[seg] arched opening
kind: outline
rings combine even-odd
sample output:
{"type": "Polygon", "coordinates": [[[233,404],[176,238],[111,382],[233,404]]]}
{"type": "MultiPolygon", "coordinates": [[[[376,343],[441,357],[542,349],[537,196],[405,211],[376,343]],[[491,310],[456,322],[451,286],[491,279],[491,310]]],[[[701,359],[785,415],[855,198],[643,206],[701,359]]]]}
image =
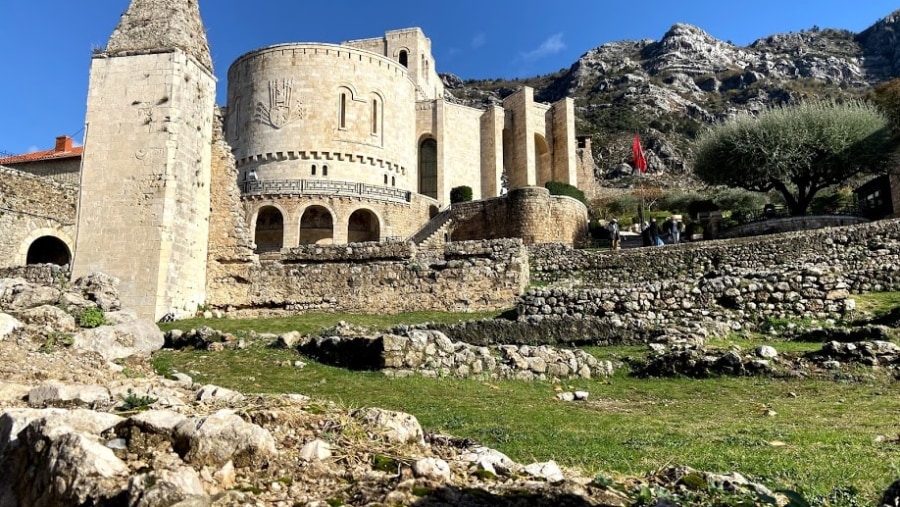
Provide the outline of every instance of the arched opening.
{"type": "Polygon", "coordinates": [[[272,206],[265,206],[258,211],[256,223],[254,238],[257,253],[278,251],[283,247],[284,227],[284,221],[283,216],[280,210],[272,206]]]}
{"type": "Polygon", "coordinates": [[[322,206],[310,206],[304,210],[300,223],[299,238],[299,244],[332,244],[334,236],[333,223],[333,219],[329,210],[322,206]]]}
{"type": "Polygon", "coordinates": [[[375,241],[379,241],[380,237],[380,226],[378,217],[372,211],[364,209],[360,209],[353,212],[349,218],[348,227],[348,242],[351,243],[375,241]]]}
{"type": "Polygon", "coordinates": [[[372,134],[377,135],[380,131],[379,124],[380,120],[379,107],[379,102],[376,97],[372,102],[372,134]]]}
{"type": "Polygon", "coordinates": [[[421,141],[419,148],[419,193],[425,195],[434,199],[438,199],[437,190],[438,185],[437,170],[437,143],[435,139],[431,138],[427,138],[421,141]]]}
{"type": "Polygon", "coordinates": [[[432,205],[430,206],[429,207],[429,218],[434,218],[432,217],[436,216],[439,212],[438,206],[432,205]]]}
{"type": "Polygon", "coordinates": [[[535,134],[534,141],[535,158],[537,182],[538,186],[542,186],[546,183],[554,180],[552,171],[552,167],[548,145],[544,137],[539,134],[535,134]]]}
{"type": "Polygon", "coordinates": [[[399,62],[402,66],[407,67],[408,67],[408,52],[405,50],[401,50],[399,53],[399,62]]]}
{"type": "Polygon", "coordinates": [[[69,265],[71,258],[71,253],[67,245],[61,239],[51,236],[44,236],[35,240],[29,247],[26,258],[26,265],[41,264],[53,264],[61,266],[69,265]]]}

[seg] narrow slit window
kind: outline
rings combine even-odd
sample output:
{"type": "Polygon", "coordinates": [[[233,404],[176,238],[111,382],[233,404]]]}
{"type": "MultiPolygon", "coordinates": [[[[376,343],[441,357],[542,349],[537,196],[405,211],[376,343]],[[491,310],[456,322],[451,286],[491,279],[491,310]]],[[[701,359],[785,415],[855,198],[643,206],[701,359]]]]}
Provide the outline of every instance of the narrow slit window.
{"type": "Polygon", "coordinates": [[[391,177],[391,186],[396,186],[396,182],[395,177],[391,177]]]}
{"type": "Polygon", "coordinates": [[[322,175],[324,176],[328,176],[328,167],[327,165],[323,165],[322,170],[322,175]]]}
{"type": "Polygon", "coordinates": [[[339,114],[339,128],[342,129],[346,128],[346,115],[347,97],[346,93],[340,93],[339,114]]]}
{"type": "Polygon", "coordinates": [[[314,163],[311,167],[311,175],[314,176],[316,175],[317,169],[317,167],[314,163]]]}
{"type": "Polygon", "coordinates": [[[378,99],[373,99],[372,116],[372,134],[379,134],[379,127],[378,129],[379,121],[379,104],[378,99]]]}
{"type": "Polygon", "coordinates": [[[388,183],[388,175],[385,174],[384,177],[384,185],[387,185],[388,183]]]}

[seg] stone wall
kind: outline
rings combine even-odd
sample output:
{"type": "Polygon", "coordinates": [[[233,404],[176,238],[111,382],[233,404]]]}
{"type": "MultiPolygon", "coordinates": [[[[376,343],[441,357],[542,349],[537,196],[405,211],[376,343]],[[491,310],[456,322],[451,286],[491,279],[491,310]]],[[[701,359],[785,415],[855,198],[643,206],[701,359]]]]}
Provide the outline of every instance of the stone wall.
{"type": "Polygon", "coordinates": [[[398,313],[425,310],[465,312],[484,311],[513,306],[529,281],[527,252],[520,240],[453,242],[440,251],[417,251],[414,245],[405,243],[330,245],[308,245],[284,252],[279,261],[267,261],[257,265],[235,265],[235,274],[228,276],[228,266],[223,266],[214,291],[210,295],[209,304],[237,316],[311,312],[398,313]]]}
{"type": "Polygon", "coordinates": [[[60,240],[66,245],[70,253],[74,250],[75,222],[78,189],[74,186],[58,183],[47,179],[0,166],[0,229],[2,236],[0,240],[0,266],[18,266],[25,265],[29,248],[38,238],[51,236],[60,240]]]}
{"type": "Polygon", "coordinates": [[[522,238],[526,244],[556,242],[570,245],[575,244],[586,236],[588,224],[587,208],[580,201],[564,196],[551,196],[547,189],[538,187],[528,187],[511,190],[506,196],[485,200],[453,204],[452,210],[453,231],[450,238],[454,241],[459,241],[480,238],[492,239],[496,238],[515,237],[522,238]]]}
{"type": "Polygon", "coordinates": [[[30,283],[60,288],[66,287],[69,281],[69,268],[50,264],[39,264],[35,265],[8,267],[0,267],[0,279],[6,278],[15,279],[24,279],[30,283]]]}
{"type": "Polygon", "coordinates": [[[302,352],[325,363],[355,369],[380,370],[389,375],[401,377],[415,374],[430,377],[458,377],[467,378],[536,380],[603,377],[612,375],[614,366],[608,361],[601,361],[579,349],[558,349],[547,346],[511,345],[479,346],[453,341],[437,330],[411,329],[370,336],[325,336],[312,339],[299,347],[302,352]]]}
{"type": "Polygon", "coordinates": [[[763,236],[612,251],[593,251],[577,250],[561,245],[530,245],[529,249],[533,281],[549,283],[561,280],[587,287],[624,286],[654,281],[677,280],[691,280],[717,272],[766,272],[777,266],[801,268],[809,264],[839,268],[851,292],[877,290],[900,290],[900,220],[895,219],[857,225],[763,236]]]}

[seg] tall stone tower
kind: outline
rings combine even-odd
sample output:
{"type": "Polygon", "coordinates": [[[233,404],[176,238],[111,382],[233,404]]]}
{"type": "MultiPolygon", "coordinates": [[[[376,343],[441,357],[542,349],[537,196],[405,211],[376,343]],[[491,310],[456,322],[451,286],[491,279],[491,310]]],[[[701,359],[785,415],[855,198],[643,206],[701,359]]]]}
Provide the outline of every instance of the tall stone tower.
{"type": "Polygon", "coordinates": [[[205,301],[206,269],[209,230],[211,146],[216,82],[197,0],[133,0],[112,35],[105,50],[94,55],[91,66],[73,278],[98,270],[120,279],[120,297],[124,307],[136,310],[141,317],[157,320],[171,311],[180,316],[192,313],[205,301]]]}

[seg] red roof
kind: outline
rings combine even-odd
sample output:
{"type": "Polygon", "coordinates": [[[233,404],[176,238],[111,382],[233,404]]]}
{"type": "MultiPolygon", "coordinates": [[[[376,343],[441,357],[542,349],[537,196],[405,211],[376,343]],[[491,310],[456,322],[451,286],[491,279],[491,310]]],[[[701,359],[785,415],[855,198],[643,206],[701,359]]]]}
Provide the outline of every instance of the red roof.
{"type": "Polygon", "coordinates": [[[56,144],[53,149],[33,152],[25,154],[9,156],[0,159],[0,165],[6,165],[56,159],[61,159],[81,157],[83,153],[83,147],[79,146],[72,146],[73,142],[72,138],[67,136],[61,136],[56,139],[56,144]]]}

